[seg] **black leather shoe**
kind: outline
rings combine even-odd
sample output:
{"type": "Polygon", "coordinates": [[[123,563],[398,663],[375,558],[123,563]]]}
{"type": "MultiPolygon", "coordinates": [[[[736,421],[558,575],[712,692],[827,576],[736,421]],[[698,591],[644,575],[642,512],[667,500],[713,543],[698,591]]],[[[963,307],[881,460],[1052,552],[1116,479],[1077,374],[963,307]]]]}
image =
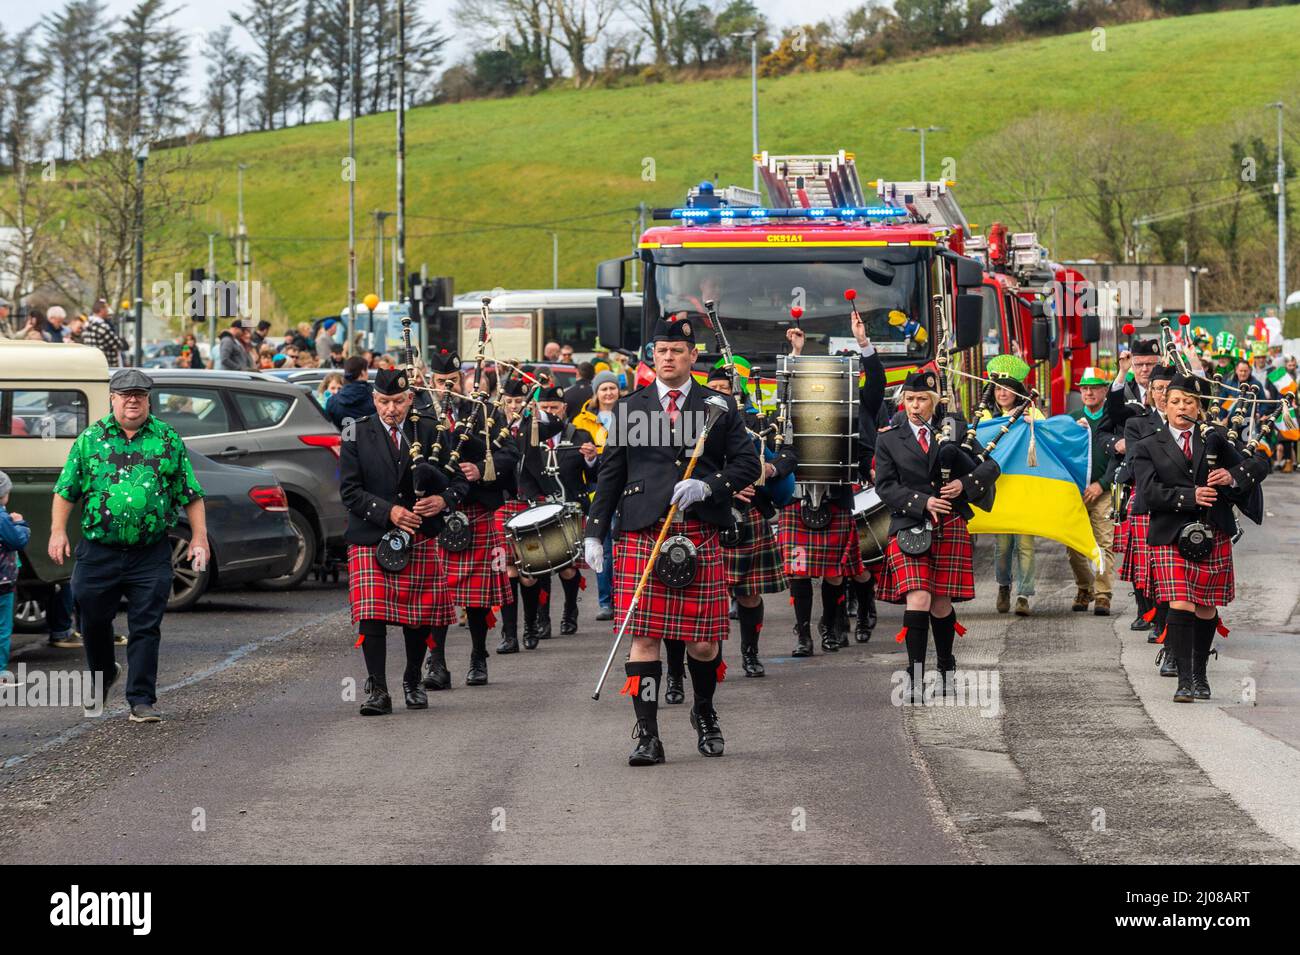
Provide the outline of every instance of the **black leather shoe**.
{"type": "Polygon", "coordinates": [[[425,689],[435,691],[450,689],[451,684],[450,673],[442,659],[431,654],[426,664],[425,674],[422,682],[425,689]]]}
{"type": "Polygon", "coordinates": [[[562,613],[560,632],[563,635],[567,635],[576,634],[578,629],[578,610],[576,604],[572,606],[565,606],[562,613]]]}
{"type": "Polygon", "coordinates": [[[367,697],[360,707],[360,715],[367,716],[392,714],[392,701],[385,682],[370,676],[365,683],[365,690],[367,697]]]}
{"type": "Polygon", "coordinates": [[[842,610],[837,618],[835,632],[838,649],[848,648],[850,644],[849,635],[849,628],[847,615],[842,610]]]}
{"type": "Polygon", "coordinates": [[[758,656],[757,650],[753,648],[742,649],[742,664],[746,677],[761,677],[765,676],[765,670],[758,656]]]}
{"type": "Polygon", "coordinates": [[[414,682],[403,681],[403,688],[405,704],[408,709],[424,709],[428,707],[428,696],[418,680],[414,682]]]}
{"type": "Polygon", "coordinates": [[[1147,631],[1153,629],[1153,622],[1145,620],[1139,615],[1130,625],[1130,629],[1133,631],[1147,631]]]}
{"type": "Polygon", "coordinates": [[[1195,698],[1195,694],[1191,677],[1187,676],[1179,676],[1178,683],[1173,699],[1174,702],[1187,703],[1193,702],[1195,698]]]}
{"type": "Polygon", "coordinates": [[[794,632],[796,639],[796,645],[791,654],[794,657],[810,657],[814,655],[814,646],[812,640],[809,625],[796,625],[794,632]]]}
{"type": "Polygon", "coordinates": [[[1148,632],[1147,641],[1150,644],[1156,644],[1158,640],[1158,635],[1153,629],[1148,632]]]}
{"type": "MultiPolygon", "coordinates": [[[[1192,680],[1194,696],[1198,699],[1211,699],[1211,691],[1207,675],[1207,668],[1209,653],[1202,657],[1198,654],[1193,662],[1192,680]]],[[[1217,650],[1210,651],[1217,656],[1217,650]]]]}
{"type": "Polygon", "coordinates": [[[1177,663],[1175,657],[1166,647],[1163,647],[1158,655],[1157,661],[1160,665],[1160,676],[1165,677],[1179,677],[1177,663]]]}
{"type": "Polygon", "coordinates": [[[538,638],[535,626],[524,625],[523,637],[522,641],[524,649],[529,650],[533,650],[537,648],[538,644],[538,638]]]}
{"type": "Polygon", "coordinates": [[[839,648],[839,641],[838,636],[833,625],[828,624],[824,619],[820,619],[817,624],[818,633],[820,637],[821,648],[825,652],[837,652],[839,648]]]}
{"type": "Polygon", "coordinates": [[[516,635],[512,633],[503,633],[502,638],[495,652],[500,655],[516,653],[520,651],[519,643],[516,635]]]}
{"type": "Polygon", "coordinates": [[[937,657],[937,668],[940,672],[940,677],[942,694],[946,695],[950,692],[956,695],[955,674],[957,667],[955,656],[937,657]]]}
{"type": "Polygon", "coordinates": [[[874,579],[869,583],[866,603],[867,605],[866,614],[868,621],[868,629],[873,631],[877,623],[877,614],[875,598],[875,584],[874,579]]]}
{"type": "Polygon", "coordinates": [[[864,644],[869,641],[873,633],[873,629],[866,614],[860,614],[856,621],[854,638],[857,643],[864,644]]]}
{"type": "Polygon", "coordinates": [[[684,703],[685,698],[683,677],[674,675],[670,673],[666,678],[665,689],[663,699],[664,703],[670,705],[678,705],[684,703]]]}
{"type": "Polygon", "coordinates": [[[711,705],[707,705],[702,708],[698,706],[692,709],[690,718],[691,724],[698,734],[698,748],[700,753],[707,757],[719,757],[723,755],[725,742],[722,735],[716,712],[711,705]]]}
{"type": "Polygon", "coordinates": [[[638,721],[632,735],[637,743],[628,760],[628,766],[647,766],[663,763],[665,759],[664,749],[660,740],[657,736],[650,734],[643,723],[638,721]]]}
{"type": "Polygon", "coordinates": [[[552,626],[548,610],[546,613],[539,612],[536,625],[536,631],[537,639],[542,640],[552,639],[552,626]]]}
{"type": "Polygon", "coordinates": [[[487,662],[486,657],[480,657],[472,656],[470,666],[466,678],[466,686],[479,686],[488,684],[487,662]]]}

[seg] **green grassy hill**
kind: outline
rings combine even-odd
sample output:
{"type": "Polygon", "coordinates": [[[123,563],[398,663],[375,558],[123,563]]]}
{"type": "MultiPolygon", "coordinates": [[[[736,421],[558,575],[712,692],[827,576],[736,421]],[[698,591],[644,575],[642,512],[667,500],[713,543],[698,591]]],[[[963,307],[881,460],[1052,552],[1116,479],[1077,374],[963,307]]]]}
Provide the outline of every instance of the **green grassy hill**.
{"type": "MultiPolygon", "coordinates": [[[[637,202],[655,206],[678,204],[690,184],[716,174],[722,183],[750,184],[749,81],[740,79],[610,90],[554,91],[530,97],[419,108],[408,114],[408,265],[455,276],[457,289],[550,286],[553,227],[560,231],[560,285],[584,287],[593,281],[595,260],[629,251],[637,202]],[[642,179],[645,161],[653,160],[654,180],[642,179]]],[[[1244,117],[1268,129],[1263,103],[1300,91],[1300,6],[1176,18],[1107,29],[1105,52],[1095,52],[1090,32],[933,56],[878,67],[759,80],[761,146],[772,151],[855,151],[862,178],[914,178],[917,165],[917,137],[896,131],[901,124],[934,124],[946,128],[926,143],[932,179],[945,155],[957,159],[959,197],[979,190],[978,169],[963,171],[962,158],[1000,134],[1009,122],[1049,109],[1077,119],[1080,127],[1111,110],[1189,138],[1204,132],[1207,151],[1227,153],[1219,130],[1244,117]]],[[[272,288],[285,318],[296,320],[336,311],[346,297],[347,188],[340,172],[348,140],[346,122],[234,137],[198,147],[199,174],[212,180],[215,198],[194,229],[193,254],[183,267],[204,264],[207,230],[228,231],[235,223],[236,163],[245,162],[245,205],[257,278],[272,288]]],[[[392,113],[357,122],[359,297],[372,290],[373,208],[395,208],[392,113]]],[[[1059,255],[1090,255],[1088,228],[1067,216],[1058,226],[1059,255]]],[[[181,263],[149,263],[149,279],[166,275],[181,263]]],[[[230,247],[219,245],[219,271],[232,274],[230,247]]],[[[976,219],[987,223],[995,210],[982,209],[976,219]]]]}

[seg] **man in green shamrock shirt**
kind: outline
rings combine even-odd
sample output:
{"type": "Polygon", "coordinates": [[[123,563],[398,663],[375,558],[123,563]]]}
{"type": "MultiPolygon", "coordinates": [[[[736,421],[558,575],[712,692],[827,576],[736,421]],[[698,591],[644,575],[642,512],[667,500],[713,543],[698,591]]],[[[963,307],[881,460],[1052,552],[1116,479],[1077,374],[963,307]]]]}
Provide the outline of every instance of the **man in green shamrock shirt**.
{"type": "Polygon", "coordinates": [[[166,533],[176,522],[177,509],[184,507],[192,533],[187,555],[195,570],[203,571],[209,557],[203,496],[180,435],[149,412],[150,378],[138,369],[122,369],[110,378],[111,413],[88,427],[75,442],[54,489],[49,555],[59,565],[71,554],[65,529],[75,503],[82,502],[81,540],[77,546],[71,589],[80,609],[88,668],[99,675],[104,694],[116,678],[112,624],[122,598],[128,601],[127,696],[132,722],[160,722],[155,706],[158,657],[162,620],[172,583],[171,551],[166,533]]]}

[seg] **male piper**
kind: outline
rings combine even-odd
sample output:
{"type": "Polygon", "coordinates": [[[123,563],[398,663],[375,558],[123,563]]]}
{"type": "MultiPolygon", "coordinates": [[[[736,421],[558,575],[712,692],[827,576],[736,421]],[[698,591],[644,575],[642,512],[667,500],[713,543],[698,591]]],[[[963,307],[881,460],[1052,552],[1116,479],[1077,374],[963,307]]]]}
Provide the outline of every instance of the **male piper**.
{"type": "MultiPolygon", "coordinates": [[[[407,660],[402,683],[406,708],[427,709],[427,694],[421,685],[420,670],[426,645],[441,646],[456,615],[443,580],[443,571],[436,540],[446,510],[458,507],[470,487],[459,471],[448,477],[446,489],[417,498],[412,468],[411,445],[417,437],[409,414],[413,398],[406,370],[383,369],[375,376],[373,399],[377,414],[357,419],[352,438],[342,443],[340,455],[341,498],[349,513],[347,530],[349,599],[367,669],[366,698],[359,710],[362,716],[387,715],[393,710],[386,677],[386,633],[388,623],[402,626],[407,660]],[[405,531],[410,554],[406,565],[395,571],[382,567],[375,549],[393,545],[392,530],[405,531]]],[[[427,447],[433,422],[421,420],[418,440],[427,447]]]]}
{"type": "Polygon", "coordinates": [[[722,400],[692,381],[691,371],[698,354],[691,320],[678,317],[657,321],[652,340],[656,381],[621,400],[620,426],[611,431],[601,462],[596,493],[585,528],[586,564],[599,573],[605,559],[603,543],[616,505],[619,511],[620,535],[614,568],[615,625],[622,623],[671,503],[679,507],[669,531],[688,571],[693,548],[695,573],[673,578],[681,586],[669,586],[657,572],[672,578],[678,568],[653,569],[627,628],[632,641],[623,693],[633,698],[636,743],[628,765],[643,766],[664,762],[657,717],[662,671],[660,639],[685,641],[695,698],[690,720],[698,735],[698,752],[709,757],[723,756],[724,742],[713,700],[716,684],[725,672],[719,645],[729,635],[728,602],[718,530],[731,525],[730,498],[759,478],[760,460],[739,413],[729,401],[707,436],[691,478],[681,479],[708,415],[709,399],[722,400]]]}

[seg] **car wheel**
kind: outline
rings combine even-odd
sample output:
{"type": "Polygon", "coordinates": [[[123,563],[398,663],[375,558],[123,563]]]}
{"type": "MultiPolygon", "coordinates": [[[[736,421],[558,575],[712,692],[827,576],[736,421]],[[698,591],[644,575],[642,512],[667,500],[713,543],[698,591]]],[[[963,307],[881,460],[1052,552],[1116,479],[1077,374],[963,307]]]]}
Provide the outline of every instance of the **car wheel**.
{"type": "Polygon", "coordinates": [[[15,594],[13,621],[13,628],[15,632],[34,633],[43,633],[47,631],[47,620],[44,601],[40,599],[36,593],[20,586],[15,594]]]}
{"type": "Polygon", "coordinates": [[[192,608],[207,590],[212,578],[211,563],[202,571],[195,570],[186,555],[186,550],[190,539],[188,530],[178,527],[169,532],[169,542],[171,549],[172,583],[166,609],[170,611],[184,611],[192,608]]]}
{"type": "Polygon", "coordinates": [[[307,577],[314,566],[318,543],[317,533],[313,523],[309,518],[296,509],[291,509],[289,513],[290,523],[297,539],[297,552],[293,569],[287,575],[256,582],[256,586],[261,589],[277,591],[286,591],[298,587],[307,577]]]}

